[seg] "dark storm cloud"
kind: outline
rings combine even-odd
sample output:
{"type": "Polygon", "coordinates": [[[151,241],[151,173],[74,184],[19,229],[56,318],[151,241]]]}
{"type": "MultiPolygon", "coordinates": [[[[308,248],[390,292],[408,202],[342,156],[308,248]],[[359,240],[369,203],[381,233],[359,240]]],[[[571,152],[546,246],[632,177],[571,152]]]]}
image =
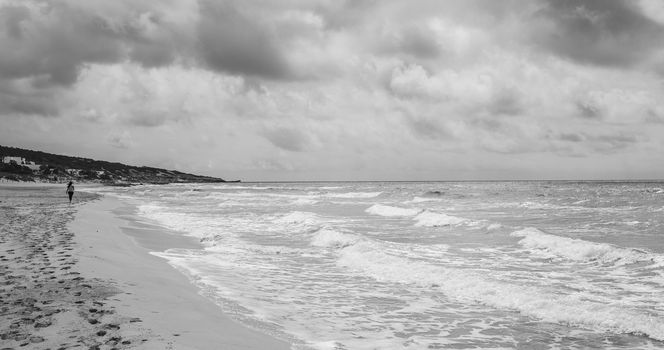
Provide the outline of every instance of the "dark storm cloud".
{"type": "Polygon", "coordinates": [[[542,24],[539,29],[533,31],[533,39],[535,43],[559,55],[579,62],[607,66],[630,66],[640,62],[651,53],[661,48],[664,43],[664,27],[645,16],[637,6],[636,1],[618,0],[545,0],[546,6],[535,15],[542,24]]]}
{"type": "Polygon", "coordinates": [[[177,51],[173,39],[177,37],[175,30],[162,21],[157,14],[127,10],[123,17],[111,19],[104,18],[79,8],[74,8],[63,3],[53,3],[40,10],[40,13],[31,13],[27,7],[9,7],[0,9],[0,17],[5,20],[4,37],[0,36],[4,49],[0,55],[0,77],[15,78],[46,76],[51,83],[58,85],[70,85],[74,83],[82,66],[87,63],[113,63],[128,59],[147,66],[162,66],[172,62],[177,51]],[[146,26],[152,26],[157,35],[152,37],[148,35],[146,26]]]}
{"type": "Polygon", "coordinates": [[[118,39],[123,42],[127,51],[128,58],[146,67],[157,67],[169,65],[184,51],[190,49],[189,44],[185,43],[186,39],[180,28],[168,23],[158,13],[146,12],[136,16],[131,17],[123,23],[119,33],[118,39]],[[157,33],[155,34],[149,34],[150,29],[157,33]]]}
{"type": "Polygon", "coordinates": [[[200,3],[201,17],[198,28],[201,54],[204,60],[212,69],[223,72],[274,79],[283,79],[288,77],[292,74],[275,38],[273,38],[269,30],[235,7],[231,3],[223,2],[204,1],[200,3]]]}
{"type": "Polygon", "coordinates": [[[13,86],[7,86],[0,81],[0,115],[8,114],[13,112],[21,114],[26,114],[49,115],[54,116],[58,114],[57,101],[50,94],[31,91],[27,92],[24,92],[20,89],[13,86]]]}
{"type": "Polygon", "coordinates": [[[48,90],[56,86],[68,87],[76,82],[82,69],[88,64],[104,64],[131,61],[146,67],[159,67],[169,65],[176,61],[185,63],[200,62],[212,70],[261,78],[281,79],[292,76],[278,40],[266,26],[254,16],[251,9],[236,8],[227,1],[200,1],[199,7],[200,12],[193,15],[190,23],[184,21],[188,17],[174,18],[176,2],[131,2],[114,4],[100,2],[80,3],[37,1],[27,1],[18,5],[0,6],[0,80],[7,81],[27,79],[38,89],[48,90]]]}
{"type": "Polygon", "coordinates": [[[125,60],[131,60],[150,67],[165,65],[171,63],[175,56],[175,49],[170,38],[173,30],[162,23],[157,14],[147,15],[143,12],[126,9],[121,18],[103,18],[87,9],[72,7],[66,3],[26,2],[29,6],[9,6],[0,8],[0,18],[4,24],[0,29],[0,82],[4,82],[3,111],[8,113],[52,115],[57,112],[57,107],[49,102],[60,87],[69,87],[77,81],[80,71],[87,64],[121,62],[125,60]],[[146,25],[150,25],[157,35],[151,38],[147,35],[146,25]],[[20,80],[29,82],[30,86],[17,86],[11,83],[20,80]]]}
{"type": "MultiPolygon", "coordinates": [[[[75,82],[82,63],[87,62],[109,62],[119,59],[120,55],[118,44],[108,40],[109,36],[106,30],[94,19],[83,15],[63,5],[56,7],[49,7],[44,15],[48,22],[42,21],[32,14],[25,15],[19,25],[9,25],[1,40],[3,49],[0,55],[0,78],[10,79],[23,78],[39,78],[44,85],[52,84],[57,85],[70,85],[75,82]]],[[[25,13],[28,9],[24,7],[21,11],[25,13]]],[[[3,11],[4,16],[9,15],[3,11]]],[[[14,9],[9,12],[19,11],[14,9]]]]}
{"type": "Polygon", "coordinates": [[[30,16],[30,12],[26,7],[22,6],[9,6],[0,9],[0,22],[5,23],[5,32],[12,38],[17,39],[21,39],[23,36],[23,30],[21,27],[21,23],[26,20],[29,20],[30,16]]]}

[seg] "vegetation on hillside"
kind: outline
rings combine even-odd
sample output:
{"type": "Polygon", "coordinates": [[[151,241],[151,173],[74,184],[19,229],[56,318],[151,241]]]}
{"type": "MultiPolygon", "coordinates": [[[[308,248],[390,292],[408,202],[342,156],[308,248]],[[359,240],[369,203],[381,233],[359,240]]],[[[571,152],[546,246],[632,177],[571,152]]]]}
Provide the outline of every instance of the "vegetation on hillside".
{"type": "Polygon", "coordinates": [[[224,179],[190,174],[172,170],[168,170],[150,167],[140,167],[127,165],[120,163],[103,161],[84,158],[59,155],[43,152],[4,146],[0,146],[0,159],[6,156],[24,158],[28,162],[32,161],[40,166],[38,170],[33,170],[23,165],[13,162],[8,164],[0,163],[0,176],[13,180],[32,181],[36,179],[52,181],[72,180],[97,181],[111,183],[163,183],[186,182],[224,182],[224,179]]]}

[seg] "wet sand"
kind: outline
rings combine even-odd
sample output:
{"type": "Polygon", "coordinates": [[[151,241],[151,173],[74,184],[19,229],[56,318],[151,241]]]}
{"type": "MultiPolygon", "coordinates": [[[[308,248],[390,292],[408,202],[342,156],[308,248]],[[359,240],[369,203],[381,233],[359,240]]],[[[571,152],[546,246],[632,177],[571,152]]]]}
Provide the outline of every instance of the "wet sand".
{"type": "Polygon", "coordinates": [[[123,215],[128,209],[116,200],[77,191],[73,205],[68,204],[62,186],[0,186],[0,306],[0,349],[289,349],[288,344],[238,324],[222,313],[220,308],[198,294],[198,290],[185,277],[161,259],[148,253],[161,248],[197,246],[197,242],[163,232],[157,228],[132,226],[123,215]]]}

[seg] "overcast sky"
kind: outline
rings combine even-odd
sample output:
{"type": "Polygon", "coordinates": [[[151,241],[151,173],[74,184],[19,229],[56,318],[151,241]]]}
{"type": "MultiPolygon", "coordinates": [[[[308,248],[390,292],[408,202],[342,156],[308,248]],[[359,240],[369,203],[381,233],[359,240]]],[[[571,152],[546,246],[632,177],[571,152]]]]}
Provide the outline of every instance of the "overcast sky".
{"type": "Polygon", "coordinates": [[[52,1],[0,0],[0,144],[4,145],[243,180],[426,180],[505,179],[664,179],[664,1],[658,0],[345,0],[113,0],[66,0],[52,1]]]}

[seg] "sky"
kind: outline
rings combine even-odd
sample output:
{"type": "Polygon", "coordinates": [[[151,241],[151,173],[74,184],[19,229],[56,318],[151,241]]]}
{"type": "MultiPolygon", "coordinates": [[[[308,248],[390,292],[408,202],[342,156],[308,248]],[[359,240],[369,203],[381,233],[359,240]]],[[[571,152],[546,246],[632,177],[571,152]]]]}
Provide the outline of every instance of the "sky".
{"type": "Polygon", "coordinates": [[[664,0],[291,0],[62,0],[56,1],[0,0],[0,141],[2,145],[139,165],[152,166],[243,181],[363,180],[647,179],[664,179],[664,0]]]}

